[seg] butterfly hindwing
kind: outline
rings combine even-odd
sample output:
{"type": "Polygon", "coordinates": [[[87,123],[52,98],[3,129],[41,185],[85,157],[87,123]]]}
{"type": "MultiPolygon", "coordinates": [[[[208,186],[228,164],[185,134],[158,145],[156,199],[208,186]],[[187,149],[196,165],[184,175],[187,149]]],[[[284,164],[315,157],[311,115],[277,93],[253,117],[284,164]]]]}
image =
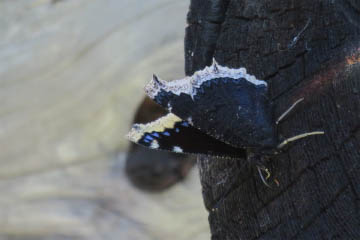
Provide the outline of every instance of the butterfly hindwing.
{"type": "Polygon", "coordinates": [[[201,71],[196,72],[193,76],[178,80],[168,82],[158,79],[155,75],[151,82],[146,86],[146,91],[149,97],[181,118],[187,121],[196,128],[218,140],[239,148],[250,147],[272,147],[276,142],[276,136],[272,116],[272,111],[267,94],[267,85],[265,81],[258,80],[253,76],[247,74],[245,69],[231,69],[221,66],[214,62],[212,66],[208,67],[201,71]]]}
{"type": "Polygon", "coordinates": [[[235,148],[229,145],[217,140],[193,127],[186,121],[182,120],[172,113],[170,113],[165,116],[153,122],[146,124],[135,124],[128,135],[128,138],[132,141],[138,144],[154,149],[171,151],[181,153],[202,154],[220,157],[239,158],[246,158],[246,153],[244,149],[235,148]]]}

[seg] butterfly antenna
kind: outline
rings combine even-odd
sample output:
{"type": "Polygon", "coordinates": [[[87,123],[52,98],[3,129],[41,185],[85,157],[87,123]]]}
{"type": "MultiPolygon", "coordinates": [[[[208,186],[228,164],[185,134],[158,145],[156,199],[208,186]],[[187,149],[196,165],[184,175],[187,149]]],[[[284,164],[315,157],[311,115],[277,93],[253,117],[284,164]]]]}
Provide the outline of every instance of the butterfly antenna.
{"type": "Polygon", "coordinates": [[[294,103],[277,119],[276,124],[280,124],[278,123],[287,116],[293,109],[296,105],[304,100],[304,98],[301,98],[299,99],[294,103]]]}
{"type": "Polygon", "coordinates": [[[296,141],[303,138],[314,135],[320,135],[324,134],[324,131],[313,131],[315,132],[302,133],[304,134],[297,135],[293,137],[286,139],[276,147],[279,149],[280,149],[284,147],[286,145],[291,142],[296,141]]]}

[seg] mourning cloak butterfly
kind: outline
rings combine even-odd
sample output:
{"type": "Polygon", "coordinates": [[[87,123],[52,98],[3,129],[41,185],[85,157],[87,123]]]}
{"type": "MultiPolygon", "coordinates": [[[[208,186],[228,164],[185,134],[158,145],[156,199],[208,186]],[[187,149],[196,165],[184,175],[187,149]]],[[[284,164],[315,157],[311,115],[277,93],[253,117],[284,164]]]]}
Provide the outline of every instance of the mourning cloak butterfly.
{"type": "MultiPolygon", "coordinates": [[[[251,161],[259,161],[263,155],[273,154],[289,142],[311,135],[323,134],[323,132],[314,132],[302,134],[286,140],[280,143],[276,130],[276,125],[299,101],[297,102],[275,122],[273,118],[272,105],[269,101],[267,83],[247,73],[245,68],[233,69],[218,65],[214,59],[212,65],[194,73],[192,76],[168,82],[160,79],[154,75],[152,79],[145,88],[147,95],[171,113],[153,122],[146,124],[135,124],[128,135],[130,140],[141,145],[155,149],[166,150],[182,153],[204,154],[219,157],[242,158],[246,157],[251,161]]],[[[261,172],[264,168],[260,165],[257,169],[261,172]]]]}

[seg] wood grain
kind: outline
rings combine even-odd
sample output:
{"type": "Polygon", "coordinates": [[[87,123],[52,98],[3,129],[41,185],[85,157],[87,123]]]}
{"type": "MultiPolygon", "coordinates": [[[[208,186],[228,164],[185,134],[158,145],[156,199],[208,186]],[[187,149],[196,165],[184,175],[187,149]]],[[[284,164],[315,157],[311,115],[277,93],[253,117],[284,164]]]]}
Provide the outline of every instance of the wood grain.
{"type": "Polygon", "coordinates": [[[128,183],[124,173],[124,152],[128,144],[125,137],[137,105],[143,98],[143,86],[150,78],[153,72],[166,79],[183,77],[183,42],[186,13],[189,3],[185,1],[166,0],[137,2],[128,0],[116,0],[104,1],[98,0],[58,1],[40,0],[34,1],[9,0],[0,2],[0,159],[1,163],[0,174],[1,197],[0,202],[0,239],[170,239],[208,239],[208,226],[202,204],[196,169],[188,180],[169,191],[156,195],[139,192],[128,183]]]}

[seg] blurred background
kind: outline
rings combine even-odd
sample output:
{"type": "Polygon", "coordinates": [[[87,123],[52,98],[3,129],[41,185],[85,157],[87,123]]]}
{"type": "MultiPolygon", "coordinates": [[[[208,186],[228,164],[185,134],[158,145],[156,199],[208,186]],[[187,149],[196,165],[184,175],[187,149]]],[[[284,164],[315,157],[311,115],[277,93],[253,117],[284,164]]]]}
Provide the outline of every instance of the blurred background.
{"type": "Polygon", "coordinates": [[[0,189],[0,240],[84,239],[88,240],[103,239],[145,240],[150,239],[210,239],[206,212],[203,205],[197,169],[193,168],[184,180],[163,191],[154,193],[140,190],[134,186],[125,173],[128,144],[125,136],[130,127],[137,109],[144,97],[143,87],[154,73],[165,80],[184,77],[184,65],[183,42],[189,1],[161,0],[0,0],[0,189]]]}

